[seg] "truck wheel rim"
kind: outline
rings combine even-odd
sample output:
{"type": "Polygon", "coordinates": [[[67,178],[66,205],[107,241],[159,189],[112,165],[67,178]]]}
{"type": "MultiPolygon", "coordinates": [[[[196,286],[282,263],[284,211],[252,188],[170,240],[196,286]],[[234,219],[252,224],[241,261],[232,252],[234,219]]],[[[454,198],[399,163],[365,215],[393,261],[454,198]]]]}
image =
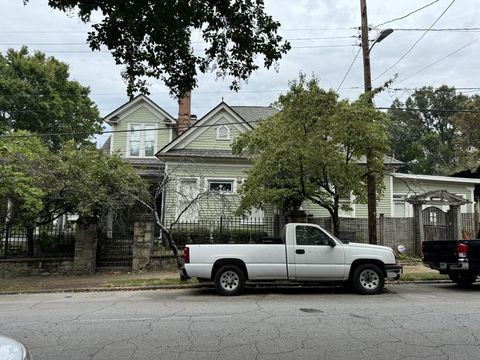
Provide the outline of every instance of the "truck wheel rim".
{"type": "Polygon", "coordinates": [[[221,275],[220,282],[222,288],[228,291],[231,291],[236,289],[239,284],[240,279],[239,278],[239,277],[235,272],[231,271],[226,271],[221,275]]]}
{"type": "Polygon", "coordinates": [[[379,285],[379,279],[378,273],[370,269],[366,269],[361,272],[360,277],[360,284],[361,284],[363,288],[367,289],[372,290],[376,289],[379,285]]]}

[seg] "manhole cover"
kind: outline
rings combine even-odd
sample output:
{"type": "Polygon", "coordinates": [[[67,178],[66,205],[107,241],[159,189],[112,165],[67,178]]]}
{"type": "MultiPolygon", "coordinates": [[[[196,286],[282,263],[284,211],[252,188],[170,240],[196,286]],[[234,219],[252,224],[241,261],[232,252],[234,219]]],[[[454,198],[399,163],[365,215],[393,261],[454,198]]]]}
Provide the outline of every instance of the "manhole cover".
{"type": "Polygon", "coordinates": [[[300,311],[307,313],[323,313],[323,311],[317,309],[309,308],[300,308],[300,311]]]}

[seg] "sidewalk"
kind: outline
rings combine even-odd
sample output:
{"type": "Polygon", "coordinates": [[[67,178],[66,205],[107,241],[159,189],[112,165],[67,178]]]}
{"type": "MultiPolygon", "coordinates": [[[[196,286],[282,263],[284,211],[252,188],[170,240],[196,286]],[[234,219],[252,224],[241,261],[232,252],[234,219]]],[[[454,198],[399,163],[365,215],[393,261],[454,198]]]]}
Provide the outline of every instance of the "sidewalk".
{"type": "MultiPolygon", "coordinates": [[[[76,276],[45,276],[25,277],[13,279],[0,279],[0,294],[50,292],[89,291],[130,290],[153,289],[184,288],[198,287],[206,285],[200,285],[194,281],[184,282],[180,281],[178,272],[153,272],[137,273],[112,271],[113,272],[101,272],[90,275],[76,276]]],[[[435,275],[439,272],[427,268],[422,265],[404,265],[404,274],[430,274],[435,275]]]]}

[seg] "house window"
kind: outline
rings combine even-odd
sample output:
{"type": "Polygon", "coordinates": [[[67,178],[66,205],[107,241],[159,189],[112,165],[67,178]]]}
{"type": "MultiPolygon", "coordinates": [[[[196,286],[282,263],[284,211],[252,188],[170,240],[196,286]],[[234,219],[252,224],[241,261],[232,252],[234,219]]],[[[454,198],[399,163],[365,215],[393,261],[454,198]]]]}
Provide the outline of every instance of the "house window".
{"type": "Polygon", "coordinates": [[[155,130],[156,126],[152,124],[130,124],[129,127],[128,153],[130,157],[152,157],[155,155],[156,139],[156,135],[155,130]]]}
{"type": "Polygon", "coordinates": [[[194,222],[198,221],[198,203],[196,200],[199,193],[198,188],[198,184],[197,179],[193,178],[187,178],[183,179],[180,179],[177,188],[177,211],[176,217],[179,217],[179,222],[194,222]]]}
{"type": "Polygon", "coordinates": [[[217,135],[216,139],[219,140],[230,140],[230,129],[225,125],[223,125],[217,128],[217,135]]]}
{"type": "Polygon", "coordinates": [[[241,223],[246,224],[259,225],[263,225],[264,221],[264,211],[261,209],[257,208],[253,208],[241,219],[241,223]]]}
{"type": "Polygon", "coordinates": [[[209,191],[228,192],[233,192],[234,190],[234,180],[208,180],[208,189],[209,191]]]}

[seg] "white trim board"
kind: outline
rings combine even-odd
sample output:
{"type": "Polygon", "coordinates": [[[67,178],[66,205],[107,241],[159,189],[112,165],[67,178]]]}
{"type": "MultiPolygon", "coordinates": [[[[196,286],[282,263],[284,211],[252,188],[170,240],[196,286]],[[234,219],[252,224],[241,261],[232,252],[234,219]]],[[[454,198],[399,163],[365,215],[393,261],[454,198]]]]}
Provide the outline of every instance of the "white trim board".
{"type": "Polygon", "coordinates": [[[390,174],[393,178],[402,179],[420,180],[429,181],[450,182],[457,183],[480,184],[480,178],[471,178],[451,177],[445,176],[427,175],[411,174],[395,173],[390,174]]]}

